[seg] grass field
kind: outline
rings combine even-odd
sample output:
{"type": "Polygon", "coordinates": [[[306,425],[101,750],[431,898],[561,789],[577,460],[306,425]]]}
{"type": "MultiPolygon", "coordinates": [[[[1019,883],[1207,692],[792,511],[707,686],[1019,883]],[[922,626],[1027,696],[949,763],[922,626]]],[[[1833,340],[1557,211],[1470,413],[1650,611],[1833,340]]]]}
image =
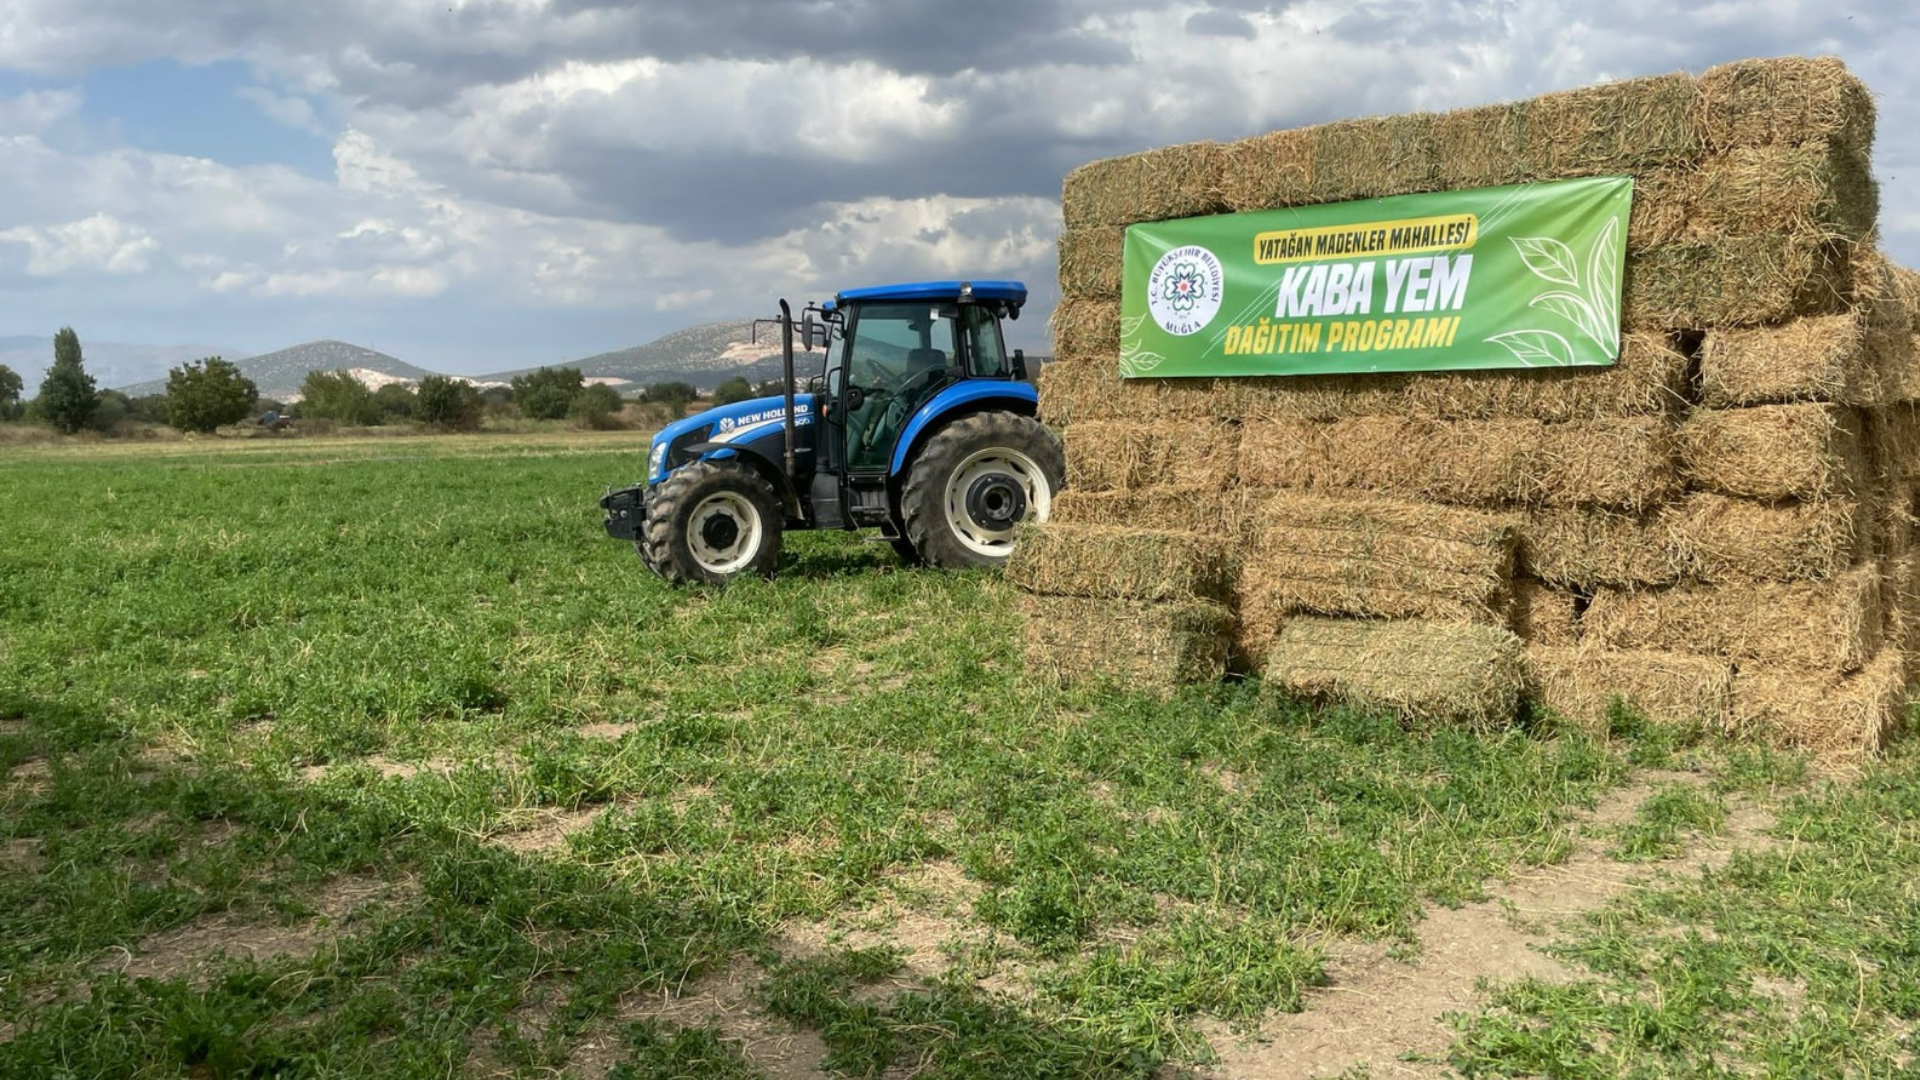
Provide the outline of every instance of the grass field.
{"type": "Polygon", "coordinates": [[[1108,1077],[1208,1067],[1223,1039],[1297,1010],[1341,1007],[1317,988],[1349,950],[1372,941],[1417,962],[1425,911],[1480,898],[1503,878],[1569,857],[1585,809],[1657,768],[1698,782],[1662,788],[1605,837],[1608,862],[1673,871],[1611,900],[1553,938],[1574,979],[1498,981],[1455,1025],[1450,1066],[1470,1076],[1915,1076],[1909,1026],[1920,1014],[1920,756],[1906,750],[1861,778],[1819,778],[1791,759],[1708,746],[1622,716],[1611,741],[1552,729],[1412,738],[1378,717],[1274,705],[1247,687],[1219,686],[1160,702],[1113,687],[1055,690],[1024,678],[1008,591],[994,575],[902,570],[886,545],[843,535],[791,536],[780,578],[720,590],[666,589],[599,529],[596,496],[639,471],[641,436],[578,436],[14,448],[0,469],[0,1077],[593,1076],[1108,1077]],[[1699,876],[1679,872],[1688,839],[1715,835],[1736,805],[1768,814],[1772,841],[1699,876]],[[745,986],[734,1017],[702,1015],[694,990],[745,986]]]}

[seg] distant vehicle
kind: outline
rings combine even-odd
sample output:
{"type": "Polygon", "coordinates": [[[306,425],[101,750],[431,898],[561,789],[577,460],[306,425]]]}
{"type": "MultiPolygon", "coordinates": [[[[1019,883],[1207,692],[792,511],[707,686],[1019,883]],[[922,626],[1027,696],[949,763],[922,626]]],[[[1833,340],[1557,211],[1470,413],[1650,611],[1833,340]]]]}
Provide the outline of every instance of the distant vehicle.
{"type": "Polygon", "coordinates": [[[786,392],[711,409],[669,425],[652,439],[645,482],[609,492],[601,501],[609,536],[634,543],[644,564],[668,581],[723,583],[739,575],[773,573],[788,529],[878,529],[904,558],[942,567],[995,566],[1010,556],[1020,522],[1045,519],[1064,480],[1064,456],[1059,440],[1036,420],[1037,400],[1021,350],[1005,350],[1001,320],[1017,318],[1028,296],[1025,285],[1012,281],[937,281],[848,290],[794,318],[789,303],[780,302],[786,392]],[[825,345],[824,371],[803,393],[796,389],[793,346],[796,328],[808,352],[825,345]]]}

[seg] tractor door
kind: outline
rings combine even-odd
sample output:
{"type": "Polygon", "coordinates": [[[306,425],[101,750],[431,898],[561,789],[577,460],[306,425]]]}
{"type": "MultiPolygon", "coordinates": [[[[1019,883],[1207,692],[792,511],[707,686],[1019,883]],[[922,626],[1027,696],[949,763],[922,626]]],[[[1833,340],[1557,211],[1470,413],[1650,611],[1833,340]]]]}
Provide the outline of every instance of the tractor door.
{"type": "Polygon", "coordinates": [[[853,311],[848,325],[846,423],[844,438],[849,511],[860,524],[876,524],[888,520],[887,471],[896,441],[917,408],[938,390],[966,374],[956,334],[959,310],[952,302],[866,302],[853,311]]]}

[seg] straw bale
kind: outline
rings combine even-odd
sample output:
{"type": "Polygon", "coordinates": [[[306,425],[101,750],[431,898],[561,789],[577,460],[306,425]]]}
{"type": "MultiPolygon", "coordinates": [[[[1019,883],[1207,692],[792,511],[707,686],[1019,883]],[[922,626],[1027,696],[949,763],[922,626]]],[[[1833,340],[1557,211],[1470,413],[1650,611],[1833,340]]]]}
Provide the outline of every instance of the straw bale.
{"type": "Polygon", "coordinates": [[[1531,689],[1538,702],[1572,724],[1600,736],[1610,733],[1609,714],[1615,700],[1654,723],[1703,725],[1714,731],[1725,730],[1731,719],[1734,668],[1726,660],[1681,653],[1643,650],[1627,651],[1530,645],[1526,654],[1532,673],[1531,689]]]}
{"type": "Polygon", "coordinates": [[[1117,301],[1080,298],[1065,298],[1056,306],[1049,323],[1056,362],[1101,361],[1118,354],[1120,306],[1117,301]]]}
{"type": "Polygon", "coordinates": [[[1437,177],[1444,189],[1466,189],[1507,186],[1528,180],[1526,165],[1527,135],[1525,103],[1505,103],[1458,110],[1437,116],[1433,124],[1437,177]]]}
{"type": "Polygon", "coordinates": [[[1378,621],[1302,617],[1288,620],[1268,650],[1263,672],[1267,690],[1356,708],[1393,711],[1409,724],[1420,727],[1458,726],[1482,731],[1512,724],[1525,681],[1524,655],[1519,639],[1500,627],[1416,620],[1378,621]]]}
{"type": "Polygon", "coordinates": [[[1121,227],[1085,227],[1064,229],[1058,241],[1059,276],[1063,298],[1119,300],[1121,292],[1125,230],[1121,227]]]}
{"type": "Polygon", "coordinates": [[[1681,73],[1602,84],[1538,97],[1524,104],[1526,179],[1537,180],[1623,172],[1694,160],[1705,143],[1696,121],[1701,93],[1693,78],[1681,73]]]}
{"type": "Polygon", "coordinates": [[[1111,680],[1133,689],[1164,693],[1182,685],[1215,681],[1224,674],[1230,615],[1220,606],[1205,603],[1153,604],[1068,597],[1021,595],[1018,605],[1025,619],[1025,655],[1029,673],[1044,680],[1066,683],[1111,680]]]}
{"type": "Polygon", "coordinates": [[[1669,508],[1635,514],[1623,514],[1599,508],[1534,508],[1526,514],[1521,532],[1520,560],[1523,571],[1549,584],[1571,589],[1588,589],[1599,586],[1630,587],[1671,584],[1686,577],[1690,568],[1689,554],[1676,529],[1675,516],[1669,508]]]}
{"type": "Polygon", "coordinates": [[[1857,243],[1870,239],[1879,215],[1879,192],[1868,157],[1838,140],[1818,139],[1796,146],[1741,147],[1710,156],[1693,172],[1685,201],[1689,220],[1685,230],[1694,240],[1709,241],[1783,231],[1857,243]]]}
{"type": "Polygon", "coordinates": [[[1314,157],[1317,141],[1316,128],[1301,128],[1274,132],[1236,142],[1225,147],[1221,184],[1223,200],[1229,210],[1240,212],[1286,208],[1314,203],[1314,157]]]}
{"type": "Polygon", "coordinates": [[[1312,192],[1316,202],[1337,202],[1434,191],[1439,183],[1431,114],[1413,113],[1335,122],[1314,128],[1315,143],[1311,173],[1312,192]]]}
{"type": "Polygon", "coordinates": [[[1764,665],[1775,664],[1807,671],[1841,672],[1859,670],[1879,647],[1881,628],[1880,566],[1869,561],[1832,580],[1820,582],[1693,585],[1648,591],[1598,590],[1581,621],[1583,641],[1615,649],[1646,649],[1694,652],[1764,665]]]}
{"type": "Polygon", "coordinates": [[[1858,673],[1847,676],[1812,677],[1802,672],[1778,668],[1742,668],[1735,676],[1733,691],[1733,727],[1737,737],[1810,751],[1828,765],[1853,765],[1880,752],[1902,725],[1908,696],[1904,657],[1897,649],[1885,649],[1858,673]]]}
{"type": "Polygon", "coordinates": [[[1462,505],[1591,505],[1636,510],[1656,505],[1678,491],[1670,423],[1665,417],[1631,417],[1549,424],[1527,419],[1441,421],[1418,417],[1356,417],[1320,423],[1279,420],[1245,425],[1238,466],[1242,482],[1251,486],[1316,491],[1364,490],[1462,505]]]}
{"type": "Polygon", "coordinates": [[[1201,600],[1224,602],[1232,595],[1232,564],[1238,553],[1232,537],[1188,531],[1143,529],[1122,525],[1080,525],[1052,522],[1024,530],[1004,571],[1009,582],[1030,594],[1168,603],[1201,600]]]}
{"type": "Polygon", "coordinates": [[[1519,578],[1513,584],[1509,628],[1528,645],[1569,646],[1577,643],[1579,635],[1579,615],[1583,601],[1577,593],[1530,578],[1519,578]]]}
{"type": "Polygon", "coordinates": [[[1091,491],[1124,490],[1164,485],[1198,485],[1224,488],[1233,481],[1240,429],[1226,424],[1202,425],[1175,422],[1093,421],[1073,424],[1063,431],[1068,487],[1091,491]]]}
{"type": "Polygon", "coordinates": [[[1874,138],[1875,108],[1870,91],[1838,59],[1788,57],[1776,59],[1744,60],[1711,68],[1699,79],[1700,97],[1698,122],[1708,144],[1716,148],[1786,145],[1795,146],[1818,140],[1831,140],[1863,156],[1869,155],[1874,138]]]}
{"type": "Polygon", "coordinates": [[[1914,348],[1915,316],[1904,272],[1876,250],[1863,248],[1856,256],[1856,284],[1857,304],[1862,314],[1864,343],[1871,367],[1880,377],[1882,403],[1920,401],[1920,352],[1914,348]]]}
{"type": "Polygon", "coordinates": [[[1364,496],[1335,497],[1281,491],[1254,504],[1246,522],[1251,540],[1240,588],[1242,610],[1288,614],[1297,612],[1368,617],[1417,617],[1505,624],[1518,521],[1511,516],[1364,496]]]}
{"type": "Polygon", "coordinates": [[[1408,415],[1450,419],[1525,418],[1555,421],[1669,413],[1686,404],[1688,360],[1664,333],[1624,333],[1618,363],[1605,367],[1281,377],[1222,380],[1221,389],[1230,412],[1246,422],[1269,420],[1327,420],[1366,415],[1408,415]]]}
{"type": "Polygon", "coordinates": [[[1783,322],[1796,316],[1845,313],[1850,306],[1853,286],[1847,245],[1808,230],[1664,245],[1641,253],[1627,263],[1624,304],[1626,326],[1649,329],[1678,329],[1757,325],[1783,322]]]}
{"type": "Polygon", "coordinates": [[[1214,142],[1194,142],[1093,162],[1069,172],[1062,183],[1062,213],[1068,228],[1112,226],[1212,214],[1223,208],[1220,189],[1224,147],[1214,142]]]}
{"type": "Polygon", "coordinates": [[[1122,420],[1145,423],[1178,421],[1195,422],[1230,419],[1230,381],[1198,378],[1124,380],[1119,376],[1117,356],[1103,359],[1048,363],[1037,376],[1040,415],[1048,424],[1061,427],[1085,421],[1122,420]]]}
{"type": "Polygon", "coordinates": [[[1205,533],[1239,537],[1240,519],[1230,512],[1228,494],[1215,487],[1202,485],[1165,485],[1134,489],[1096,492],[1068,488],[1054,495],[1048,520],[1050,525],[1121,524],[1143,529],[1195,530],[1205,533]]]}
{"type": "Polygon", "coordinates": [[[1868,348],[1865,312],[1858,310],[1850,314],[1804,318],[1778,326],[1714,330],[1706,333],[1700,353],[1701,404],[1713,409],[1800,402],[1829,402],[1852,405],[1871,405],[1885,393],[1868,348]]]}
{"type": "Polygon", "coordinates": [[[1841,498],[1800,502],[1761,502],[1695,492],[1671,513],[1673,533],[1692,577],[1707,582],[1819,580],[1838,577],[1868,553],[1869,509],[1856,500],[1841,498]]]}
{"type": "Polygon", "coordinates": [[[1849,497],[1861,493],[1867,466],[1861,419],[1856,411],[1833,405],[1809,403],[1760,406],[1752,408],[1696,411],[1680,426],[1678,442],[1683,469],[1688,480],[1697,488],[1723,494],[1760,498],[1804,498],[1849,497]]]}
{"type": "Polygon", "coordinates": [[[1863,412],[1864,441],[1868,448],[1875,481],[1883,485],[1920,480],[1920,403],[1900,402],[1863,412]]]}

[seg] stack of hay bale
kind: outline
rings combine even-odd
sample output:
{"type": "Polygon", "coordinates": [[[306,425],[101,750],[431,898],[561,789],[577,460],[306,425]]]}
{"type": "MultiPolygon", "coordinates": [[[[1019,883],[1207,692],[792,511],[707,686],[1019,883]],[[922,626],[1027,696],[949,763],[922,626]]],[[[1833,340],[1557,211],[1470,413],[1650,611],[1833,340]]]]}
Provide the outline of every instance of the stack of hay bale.
{"type": "Polygon", "coordinates": [[[1920,370],[1913,339],[1920,283],[1873,250],[1878,193],[1869,169],[1874,113],[1868,91],[1835,60],[1780,59],[1620,83],[1461,112],[1348,121],[1225,144],[1183,145],[1086,165],[1066,178],[1054,362],[1041,375],[1041,412],[1066,440],[1070,477],[1048,523],[1015,557],[1013,580],[1030,595],[1029,663],[1057,674],[1150,669],[1157,685],[1220,677],[1229,661],[1167,640],[1163,623],[1194,634],[1193,605],[1226,601],[1236,665],[1294,692],[1397,708],[1414,721],[1445,713],[1474,723],[1498,720],[1523,680],[1539,702],[1576,723],[1604,725],[1616,697],[1657,721],[1692,721],[1837,757],[1875,749],[1903,711],[1910,660],[1920,646],[1920,550],[1911,549],[1920,456],[1920,370]],[[1120,379],[1121,246],[1130,223],[1592,175],[1634,177],[1621,357],[1612,368],[1226,379],[1120,379]],[[1133,641],[1107,629],[1141,611],[1133,641]],[[1454,670],[1452,690],[1415,686],[1454,670]],[[1075,650],[1100,654],[1076,669],[1075,650]]]}

